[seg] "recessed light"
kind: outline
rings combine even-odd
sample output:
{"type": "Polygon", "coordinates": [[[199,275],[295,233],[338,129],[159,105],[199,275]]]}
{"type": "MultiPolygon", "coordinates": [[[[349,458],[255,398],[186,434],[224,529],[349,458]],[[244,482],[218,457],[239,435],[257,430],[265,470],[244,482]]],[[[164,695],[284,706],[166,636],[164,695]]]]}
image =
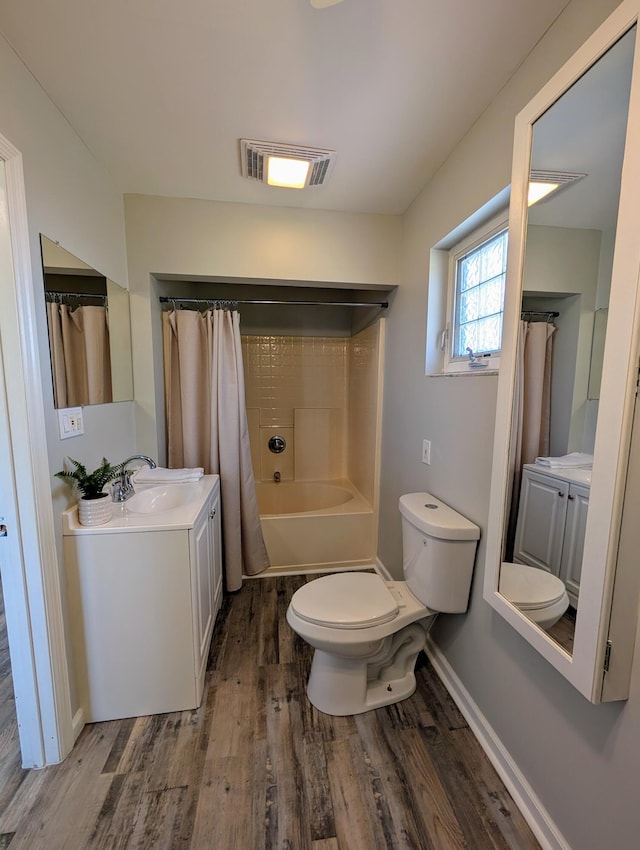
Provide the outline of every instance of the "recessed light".
{"type": "Polygon", "coordinates": [[[307,178],[311,164],[309,160],[296,159],[274,156],[269,156],[267,159],[267,181],[268,185],[300,189],[304,188],[306,184],[307,178]]]}
{"type": "Polygon", "coordinates": [[[587,176],[585,173],[557,172],[553,171],[531,170],[530,175],[528,191],[528,206],[531,206],[550,196],[561,189],[563,189],[577,182],[587,176]]]}

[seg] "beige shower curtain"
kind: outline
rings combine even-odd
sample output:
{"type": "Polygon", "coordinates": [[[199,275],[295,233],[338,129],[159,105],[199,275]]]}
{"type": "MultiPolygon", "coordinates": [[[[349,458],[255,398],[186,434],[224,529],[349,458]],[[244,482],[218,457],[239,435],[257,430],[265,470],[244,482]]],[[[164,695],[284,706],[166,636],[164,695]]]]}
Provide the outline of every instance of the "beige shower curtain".
{"type": "Polygon", "coordinates": [[[79,306],[73,310],[66,304],[47,302],[47,315],[54,388],[54,405],[59,408],[112,402],[110,350],[107,307],[101,306],[79,306]]]}
{"type": "Polygon", "coordinates": [[[521,321],[519,330],[510,445],[509,466],[512,484],[507,542],[507,557],[510,558],[514,540],[523,465],[534,462],[537,456],[549,456],[551,376],[553,337],[557,327],[550,322],[533,322],[521,321]]]}
{"type": "Polygon", "coordinates": [[[245,402],[244,380],[238,311],[215,309],[205,313],[183,310],[162,313],[163,331],[166,411],[169,467],[203,467],[206,473],[219,473],[221,482],[222,519],[226,586],[231,591],[241,588],[242,575],[256,575],[269,566],[257,505],[249,442],[245,402]]]}

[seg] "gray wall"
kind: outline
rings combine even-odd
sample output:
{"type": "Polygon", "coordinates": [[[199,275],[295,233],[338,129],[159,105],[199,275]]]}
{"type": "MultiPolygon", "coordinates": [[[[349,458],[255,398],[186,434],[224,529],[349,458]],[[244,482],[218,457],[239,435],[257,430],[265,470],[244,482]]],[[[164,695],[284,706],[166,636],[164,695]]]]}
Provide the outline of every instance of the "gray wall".
{"type": "MultiPolygon", "coordinates": [[[[617,4],[609,0],[574,0],[419,196],[403,219],[403,265],[400,285],[387,324],[387,352],[383,436],[379,557],[396,576],[401,566],[401,538],[397,501],[402,492],[429,490],[487,529],[497,379],[490,376],[424,377],[424,363],[429,249],[509,184],[514,117],[518,112],[617,4]],[[432,439],[432,466],[421,464],[421,439],[432,439]]],[[[626,703],[592,706],[537,655],[482,599],[485,548],[481,540],[469,613],[462,617],[441,617],[433,631],[434,638],[451,666],[574,850],[638,847],[639,816],[637,771],[640,766],[640,668],[637,664],[630,699],[626,703]]]]}
{"type": "MultiPolygon", "coordinates": [[[[50,470],[52,474],[62,468],[64,456],[69,454],[87,464],[98,463],[103,454],[114,460],[122,459],[134,445],[134,406],[132,402],[89,407],[84,410],[85,435],[64,441],[59,440],[56,411],[54,411],[40,250],[40,232],[45,234],[109,278],[126,287],[127,279],[123,202],[104,169],[98,164],[6,42],[0,36],[0,132],[22,152],[24,169],[33,283],[36,301],[39,357],[42,380],[50,470]]],[[[52,477],[55,517],[73,501],[69,489],[52,477]]],[[[57,546],[64,599],[64,581],[61,552],[61,523],[56,521],[57,546]]],[[[72,692],[72,705],[76,708],[75,696],[72,692]]]]}

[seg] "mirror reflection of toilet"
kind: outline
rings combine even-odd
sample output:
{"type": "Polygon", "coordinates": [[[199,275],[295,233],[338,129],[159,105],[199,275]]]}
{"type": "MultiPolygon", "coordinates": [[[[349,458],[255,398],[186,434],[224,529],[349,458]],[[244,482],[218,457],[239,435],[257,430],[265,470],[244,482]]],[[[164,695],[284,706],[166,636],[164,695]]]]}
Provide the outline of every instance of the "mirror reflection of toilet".
{"type": "Polygon", "coordinates": [[[416,686],[414,670],[418,654],[424,647],[427,633],[438,613],[464,613],[467,609],[476,549],[480,531],[478,527],[427,492],[401,496],[399,506],[402,517],[404,581],[386,581],[377,574],[362,572],[339,573],[313,580],[294,593],[287,612],[287,620],[292,629],[315,649],[307,689],[308,700],[321,712],[338,716],[356,714],[397,702],[412,695],[416,686]]]}
{"type": "Polygon", "coordinates": [[[545,630],[551,629],[563,616],[569,605],[569,598],[564,584],[561,579],[544,570],[523,564],[502,562],[500,573],[499,592],[527,616],[531,620],[545,630]]]}

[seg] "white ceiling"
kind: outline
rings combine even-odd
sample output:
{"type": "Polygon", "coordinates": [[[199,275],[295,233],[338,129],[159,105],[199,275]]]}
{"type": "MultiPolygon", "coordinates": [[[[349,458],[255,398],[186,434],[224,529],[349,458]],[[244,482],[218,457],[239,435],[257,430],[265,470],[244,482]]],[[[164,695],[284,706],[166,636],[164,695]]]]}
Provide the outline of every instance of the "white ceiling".
{"type": "Polygon", "coordinates": [[[122,192],[326,209],[397,214],[403,212],[566,5],[565,0],[347,0],[325,9],[313,9],[308,0],[1,0],[0,30],[122,192]],[[302,192],[268,187],[240,177],[238,140],[242,138],[287,142],[335,149],[338,157],[327,185],[302,192]]]}

